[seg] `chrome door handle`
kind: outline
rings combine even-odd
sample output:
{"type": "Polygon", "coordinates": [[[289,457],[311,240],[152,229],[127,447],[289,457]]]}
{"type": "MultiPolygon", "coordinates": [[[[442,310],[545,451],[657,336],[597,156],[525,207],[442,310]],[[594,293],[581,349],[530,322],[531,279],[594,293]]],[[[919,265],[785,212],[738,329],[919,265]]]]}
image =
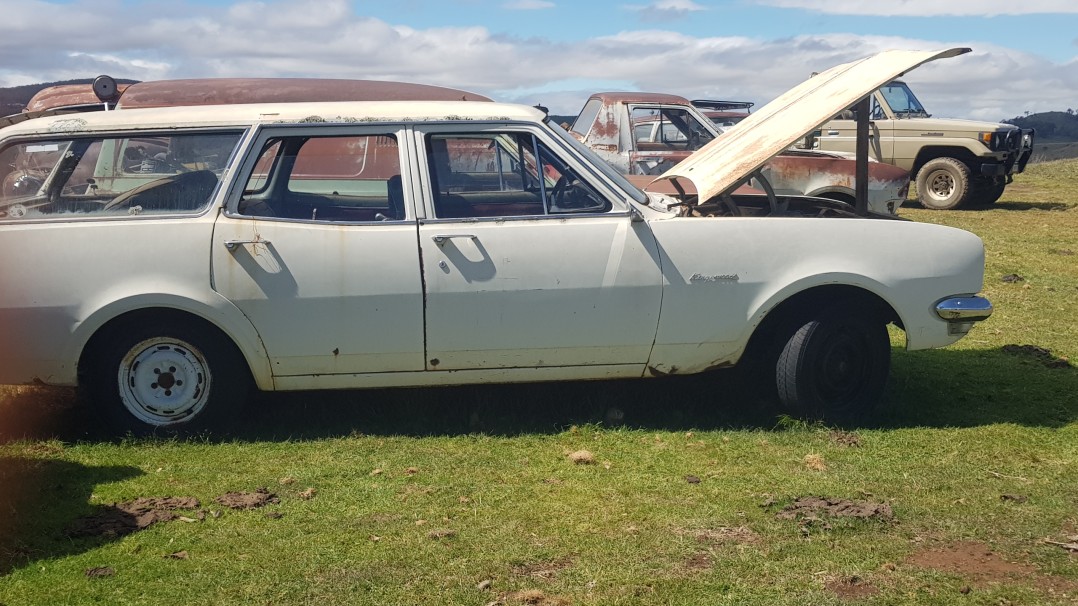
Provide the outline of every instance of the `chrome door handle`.
{"type": "Polygon", "coordinates": [[[234,251],[242,245],[249,244],[262,244],[269,245],[270,241],[263,239],[254,239],[252,240],[225,240],[224,245],[228,251],[234,251]]]}
{"type": "Polygon", "coordinates": [[[830,136],[833,135],[839,135],[840,133],[839,131],[835,130],[830,130],[826,133],[830,136]]]}
{"type": "Polygon", "coordinates": [[[439,245],[443,245],[447,241],[451,239],[458,238],[467,238],[473,240],[477,239],[475,235],[469,234],[441,234],[435,235],[432,238],[435,243],[439,245]]]}

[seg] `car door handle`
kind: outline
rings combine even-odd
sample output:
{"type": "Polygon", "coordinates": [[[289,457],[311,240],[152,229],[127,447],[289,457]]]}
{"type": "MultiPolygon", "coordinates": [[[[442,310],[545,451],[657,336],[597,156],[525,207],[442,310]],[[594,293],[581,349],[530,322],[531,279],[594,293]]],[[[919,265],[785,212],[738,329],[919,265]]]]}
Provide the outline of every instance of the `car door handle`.
{"type": "Polygon", "coordinates": [[[839,135],[840,133],[839,131],[835,130],[830,130],[826,133],[831,136],[839,135]]]}
{"type": "Polygon", "coordinates": [[[228,251],[234,251],[242,245],[249,244],[260,244],[269,245],[270,241],[263,239],[254,239],[252,240],[225,240],[224,245],[228,251]]]}
{"type": "Polygon", "coordinates": [[[435,235],[432,238],[435,243],[439,245],[443,245],[447,241],[451,239],[458,238],[467,238],[472,240],[476,240],[476,236],[471,234],[441,234],[435,235]]]}

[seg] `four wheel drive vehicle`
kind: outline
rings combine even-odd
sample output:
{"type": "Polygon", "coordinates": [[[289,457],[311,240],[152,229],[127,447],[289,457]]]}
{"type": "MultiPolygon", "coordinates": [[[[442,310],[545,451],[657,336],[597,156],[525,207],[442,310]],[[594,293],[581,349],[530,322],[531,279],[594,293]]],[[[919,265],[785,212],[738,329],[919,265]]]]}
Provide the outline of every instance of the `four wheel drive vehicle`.
{"type": "MultiPolygon", "coordinates": [[[[695,106],[681,96],[655,93],[619,92],[592,94],[570,129],[570,133],[618,170],[628,175],[659,175],[724,133],[695,106]]],[[[854,204],[855,162],[849,154],[830,152],[787,150],[768,161],[760,170],[760,176],[778,193],[822,197],[854,204]]],[[[871,162],[869,168],[868,209],[877,213],[894,214],[908,195],[909,172],[887,164],[871,162]]]]}
{"type": "MultiPolygon", "coordinates": [[[[1022,173],[1032,154],[1034,131],[1005,124],[931,117],[904,82],[893,80],[872,93],[870,113],[872,142],[871,151],[874,159],[908,169],[915,177],[919,202],[927,209],[950,209],[972,205],[989,205],[998,200],[1015,173],[1022,173]]],[[[857,113],[846,109],[807,138],[806,147],[821,150],[854,151],[857,113]]]]}
{"type": "Polygon", "coordinates": [[[777,397],[798,413],[851,417],[870,410],[886,385],[891,353],[888,323],[904,328],[907,349],[942,347],[959,339],[992,310],[981,296],[985,250],[975,235],[949,227],[857,215],[841,204],[818,198],[737,192],[770,156],[889,77],[952,52],[892,51],[830,70],[790,92],[806,102],[769,105],[656,181],[683,191],[691,180],[696,194],[675,197],[640,190],[532,107],[462,101],[291,103],[120,110],[33,119],[0,129],[0,174],[31,163],[46,175],[35,188],[0,195],[3,204],[26,209],[0,218],[0,382],[75,385],[87,392],[100,415],[122,431],[190,430],[227,424],[251,390],[293,390],[667,376],[742,364],[761,370],[777,397]]]}

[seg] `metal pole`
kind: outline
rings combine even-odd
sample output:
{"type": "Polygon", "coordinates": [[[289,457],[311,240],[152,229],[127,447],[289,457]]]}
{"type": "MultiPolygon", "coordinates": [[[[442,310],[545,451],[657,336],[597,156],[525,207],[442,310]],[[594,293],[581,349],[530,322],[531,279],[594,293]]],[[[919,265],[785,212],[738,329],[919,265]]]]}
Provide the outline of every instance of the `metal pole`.
{"type": "Polygon", "coordinates": [[[855,200],[856,210],[859,215],[866,216],[868,212],[868,168],[870,113],[870,99],[867,95],[855,105],[856,118],[855,192],[855,200]]]}

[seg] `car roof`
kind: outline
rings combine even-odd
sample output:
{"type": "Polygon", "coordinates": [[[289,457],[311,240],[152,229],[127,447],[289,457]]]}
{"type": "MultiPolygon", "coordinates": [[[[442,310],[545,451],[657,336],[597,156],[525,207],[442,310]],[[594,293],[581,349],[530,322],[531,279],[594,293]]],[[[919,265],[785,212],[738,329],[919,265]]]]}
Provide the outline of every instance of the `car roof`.
{"type": "Polygon", "coordinates": [[[481,120],[506,121],[521,120],[534,122],[543,120],[546,114],[535,108],[522,105],[469,101],[362,101],[354,102],[281,103],[188,106],[161,108],[130,109],[40,117],[9,126],[0,131],[5,136],[50,133],[92,132],[116,129],[173,129],[177,127],[243,127],[259,124],[317,122],[375,122],[481,120]]]}
{"type": "Polygon", "coordinates": [[[590,98],[594,99],[597,98],[607,104],[614,103],[636,103],[669,104],[690,105],[690,103],[686,98],[676,95],[664,93],[636,92],[602,92],[592,94],[590,98]]]}
{"type": "Polygon", "coordinates": [[[207,78],[139,82],[129,86],[119,98],[118,107],[131,109],[155,107],[265,103],[364,101],[474,101],[491,102],[490,98],[464,90],[415,83],[367,80],[289,78],[207,78]]]}

